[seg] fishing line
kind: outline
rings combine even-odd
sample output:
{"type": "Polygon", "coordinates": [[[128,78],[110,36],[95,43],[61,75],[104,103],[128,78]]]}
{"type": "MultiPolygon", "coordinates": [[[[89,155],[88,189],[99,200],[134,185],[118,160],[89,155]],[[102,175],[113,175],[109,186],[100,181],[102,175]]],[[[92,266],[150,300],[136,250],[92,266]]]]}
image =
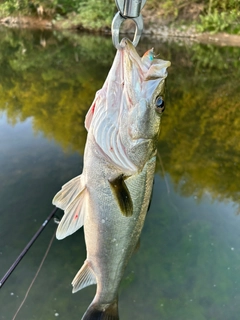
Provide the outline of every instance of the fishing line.
{"type": "Polygon", "coordinates": [[[0,281],[0,290],[4,284],[14,270],[30,248],[39,236],[49,222],[53,217],[58,209],[56,206],[54,209],[43,223],[39,229],[27,245],[20,254],[12,265],[0,281]]]}
{"type": "Polygon", "coordinates": [[[168,195],[169,195],[170,191],[168,183],[166,176],[165,170],[163,164],[161,156],[158,150],[157,153],[157,154],[160,164],[163,174],[164,180],[165,182],[168,195]]]}
{"type": "Polygon", "coordinates": [[[31,283],[28,288],[24,298],[21,303],[15,314],[12,319],[13,320],[17,319],[16,318],[16,317],[24,304],[33,285],[40,271],[47,256],[52,245],[53,241],[55,237],[56,231],[54,231],[53,235],[50,241],[46,251],[43,258],[35,275],[31,283]]]}
{"type": "Polygon", "coordinates": [[[170,197],[170,190],[168,182],[165,171],[161,156],[161,155],[158,150],[157,152],[157,156],[159,160],[163,175],[166,186],[168,197],[171,205],[175,210],[177,213],[179,219],[179,211],[178,209],[172,201],[170,197]]]}

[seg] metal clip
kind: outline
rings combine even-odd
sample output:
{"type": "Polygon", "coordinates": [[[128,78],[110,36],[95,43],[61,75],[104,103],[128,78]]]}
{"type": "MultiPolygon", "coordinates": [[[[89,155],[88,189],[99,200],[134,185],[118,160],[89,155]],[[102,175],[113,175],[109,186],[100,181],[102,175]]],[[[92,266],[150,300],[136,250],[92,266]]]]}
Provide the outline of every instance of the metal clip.
{"type": "Polygon", "coordinates": [[[115,0],[117,7],[121,14],[124,18],[136,18],[140,15],[140,11],[141,11],[146,2],[146,0],[115,0]]]}
{"type": "Polygon", "coordinates": [[[146,2],[146,0],[115,0],[117,6],[119,11],[117,13],[113,19],[112,24],[112,40],[114,45],[117,49],[121,49],[121,47],[119,41],[120,25],[127,19],[131,19],[135,22],[136,26],[135,35],[134,34],[133,45],[136,47],[140,39],[143,29],[143,21],[142,17],[140,13],[142,9],[146,2]]]}

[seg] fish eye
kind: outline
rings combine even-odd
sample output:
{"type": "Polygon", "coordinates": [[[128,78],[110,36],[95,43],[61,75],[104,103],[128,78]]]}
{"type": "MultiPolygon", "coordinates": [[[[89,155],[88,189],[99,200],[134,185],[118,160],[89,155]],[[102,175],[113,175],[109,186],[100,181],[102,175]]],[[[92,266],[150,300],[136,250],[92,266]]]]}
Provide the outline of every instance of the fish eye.
{"type": "Polygon", "coordinates": [[[164,101],[162,97],[163,96],[158,96],[155,101],[156,110],[160,113],[161,113],[163,112],[165,108],[164,105],[164,101]]]}

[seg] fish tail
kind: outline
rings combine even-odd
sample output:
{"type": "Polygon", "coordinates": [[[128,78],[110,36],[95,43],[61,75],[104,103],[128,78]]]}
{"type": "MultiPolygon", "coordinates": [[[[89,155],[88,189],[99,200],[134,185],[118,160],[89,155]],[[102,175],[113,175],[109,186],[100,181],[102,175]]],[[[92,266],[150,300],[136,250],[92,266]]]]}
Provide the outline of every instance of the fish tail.
{"type": "Polygon", "coordinates": [[[116,298],[112,303],[108,304],[102,304],[92,303],[88,308],[84,315],[83,314],[82,320],[119,320],[118,309],[118,299],[116,298]]]}

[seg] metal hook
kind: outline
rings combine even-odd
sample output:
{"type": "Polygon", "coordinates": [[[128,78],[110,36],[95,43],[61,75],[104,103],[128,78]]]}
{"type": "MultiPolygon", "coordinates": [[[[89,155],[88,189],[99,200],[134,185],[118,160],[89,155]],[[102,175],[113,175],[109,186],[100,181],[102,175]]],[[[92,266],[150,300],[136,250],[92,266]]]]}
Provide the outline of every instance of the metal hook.
{"type": "MultiPolygon", "coordinates": [[[[120,12],[117,12],[113,19],[112,24],[112,28],[111,26],[112,32],[112,39],[113,43],[117,50],[118,49],[122,49],[119,40],[120,27],[124,20],[125,22],[126,18],[122,16],[120,12]]],[[[140,39],[143,29],[143,20],[141,14],[139,14],[139,16],[135,18],[135,17],[130,18],[135,22],[136,26],[133,42],[133,45],[136,47],[140,39]]]]}
{"type": "Polygon", "coordinates": [[[113,19],[112,24],[112,40],[114,45],[117,49],[121,49],[120,42],[119,44],[119,39],[120,27],[124,20],[129,19],[133,20],[135,22],[136,26],[135,33],[133,41],[133,45],[136,47],[140,39],[143,29],[143,21],[142,17],[140,13],[142,9],[146,2],[146,0],[115,0],[117,6],[119,11],[117,13],[113,19]]]}

